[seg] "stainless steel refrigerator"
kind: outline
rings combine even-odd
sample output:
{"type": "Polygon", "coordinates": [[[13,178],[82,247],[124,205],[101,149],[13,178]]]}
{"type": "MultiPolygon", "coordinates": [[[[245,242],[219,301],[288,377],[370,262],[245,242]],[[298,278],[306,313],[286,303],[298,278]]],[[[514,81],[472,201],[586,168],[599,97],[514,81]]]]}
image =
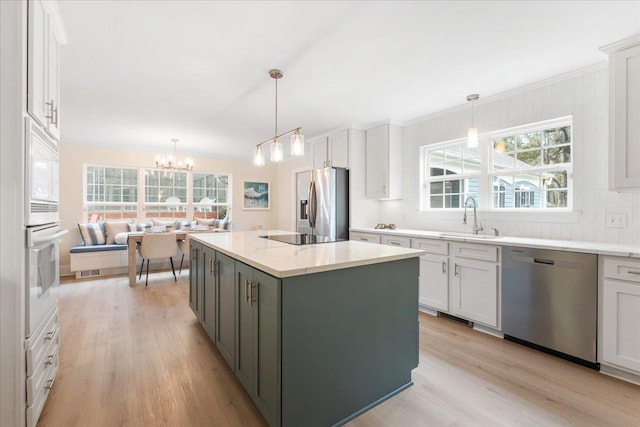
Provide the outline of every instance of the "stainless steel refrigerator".
{"type": "Polygon", "coordinates": [[[325,237],[335,240],[347,240],[349,227],[349,178],[347,169],[328,167],[320,169],[298,173],[296,177],[297,183],[297,201],[296,206],[297,232],[325,237]]]}

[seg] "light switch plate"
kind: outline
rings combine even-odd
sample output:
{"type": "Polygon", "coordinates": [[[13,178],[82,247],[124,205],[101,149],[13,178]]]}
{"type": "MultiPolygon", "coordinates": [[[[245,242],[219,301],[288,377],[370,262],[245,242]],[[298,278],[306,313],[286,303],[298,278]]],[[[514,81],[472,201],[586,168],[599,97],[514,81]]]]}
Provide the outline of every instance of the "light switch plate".
{"type": "Polygon", "coordinates": [[[613,214],[608,214],[606,215],[607,227],[614,228],[626,228],[627,226],[627,215],[625,214],[611,213],[613,214]]]}

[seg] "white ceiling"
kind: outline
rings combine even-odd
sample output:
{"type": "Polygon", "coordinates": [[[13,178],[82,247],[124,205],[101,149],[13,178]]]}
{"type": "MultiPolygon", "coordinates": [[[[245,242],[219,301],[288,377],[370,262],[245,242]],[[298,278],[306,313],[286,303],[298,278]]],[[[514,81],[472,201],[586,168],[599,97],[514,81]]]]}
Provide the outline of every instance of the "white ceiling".
{"type": "Polygon", "coordinates": [[[57,1],[69,39],[62,51],[62,142],[102,145],[125,149],[172,151],[171,138],[180,138],[178,152],[210,157],[250,158],[255,144],[274,135],[274,83],[267,70],[280,67],[285,77],[279,81],[279,131],[301,126],[307,138],[350,124],[365,126],[382,120],[404,121],[465,103],[466,94],[477,93],[484,97],[606,60],[598,47],[640,32],[640,1],[553,1],[383,2],[377,1],[305,2],[105,1],[57,1]]]}

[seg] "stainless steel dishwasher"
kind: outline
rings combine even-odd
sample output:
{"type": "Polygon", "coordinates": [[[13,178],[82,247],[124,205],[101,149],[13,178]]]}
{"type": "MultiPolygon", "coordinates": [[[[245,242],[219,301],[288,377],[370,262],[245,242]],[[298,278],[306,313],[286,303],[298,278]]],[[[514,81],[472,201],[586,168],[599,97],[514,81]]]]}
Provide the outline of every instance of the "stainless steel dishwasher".
{"type": "Polygon", "coordinates": [[[597,369],[596,351],[597,323],[597,255],[561,251],[514,247],[504,247],[502,254],[502,327],[505,338],[541,349],[597,369]]]}

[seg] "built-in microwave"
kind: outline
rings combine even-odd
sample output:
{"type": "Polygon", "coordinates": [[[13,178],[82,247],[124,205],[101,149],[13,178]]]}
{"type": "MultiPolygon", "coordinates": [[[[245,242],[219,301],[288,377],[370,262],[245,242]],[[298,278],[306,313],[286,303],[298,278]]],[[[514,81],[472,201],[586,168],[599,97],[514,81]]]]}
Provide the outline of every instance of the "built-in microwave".
{"type": "Polygon", "coordinates": [[[59,154],[57,141],[51,138],[37,122],[27,116],[26,121],[26,136],[27,136],[25,177],[26,225],[31,226],[59,222],[59,154]]]}

